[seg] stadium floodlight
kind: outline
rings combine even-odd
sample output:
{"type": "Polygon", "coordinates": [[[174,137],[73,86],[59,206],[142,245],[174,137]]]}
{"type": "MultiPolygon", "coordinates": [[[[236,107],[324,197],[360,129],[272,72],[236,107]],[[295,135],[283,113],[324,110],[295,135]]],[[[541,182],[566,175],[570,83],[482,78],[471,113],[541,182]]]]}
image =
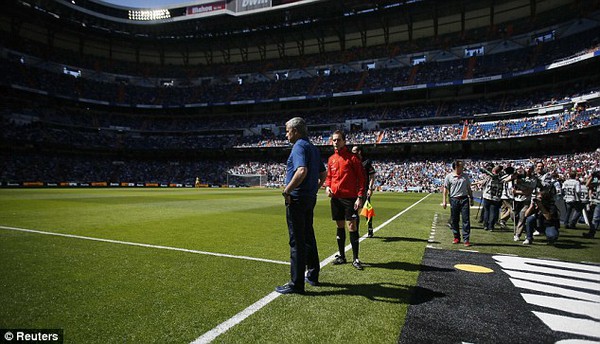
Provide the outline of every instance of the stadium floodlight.
{"type": "Polygon", "coordinates": [[[168,9],[153,9],[151,10],[129,10],[129,19],[131,20],[144,21],[157,20],[168,19],[172,17],[168,9]]]}
{"type": "Polygon", "coordinates": [[[423,63],[427,62],[427,58],[426,55],[421,55],[419,56],[413,56],[411,59],[412,65],[414,66],[423,63]]]}
{"type": "Polygon", "coordinates": [[[82,76],[81,70],[71,68],[64,66],[63,69],[63,73],[67,75],[70,75],[76,78],[78,78],[82,76]]]}

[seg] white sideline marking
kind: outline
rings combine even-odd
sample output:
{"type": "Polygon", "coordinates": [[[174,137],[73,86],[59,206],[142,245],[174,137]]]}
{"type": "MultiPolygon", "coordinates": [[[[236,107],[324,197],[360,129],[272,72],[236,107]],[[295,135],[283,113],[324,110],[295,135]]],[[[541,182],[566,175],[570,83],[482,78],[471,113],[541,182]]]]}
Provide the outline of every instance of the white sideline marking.
{"type": "Polygon", "coordinates": [[[4,226],[0,226],[1,229],[25,232],[48,235],[79,239],[102,242],[117,244],[150,248],[176,251],[199,254],[231,258],[248,260],[272,263],[286,265],[291,265],[287,262],[253,257],[243,256],[238,256],[234,255],[202,251],[180,248],[156,245],[122,241],[90,237],[68,234],[50,232],[28,229],[4,226]]]}
{"type": "MultiPolygon", "coordinates": [[[[196,339],[190,344],[203,344],[210,343],[220,335],[224,333],[244,320],[278,297],[282,295],[276,292],[272,292],[261,299],[214,328],[196,339]]],[[[410,206],[386,221],[373,230],[374,233],[387,225],[424,200],[432,194],[429,194],[424,197],[410,206]]],[[[323,268],[334,260],[336,254],[334,254],[320,262],[320,267],[323,268]]],[[[367,238],[367,233],[359,239],[359,243],[367,238]]],[[[351,249],[351,245],[345,246],[345,253],[351,249]]]]}

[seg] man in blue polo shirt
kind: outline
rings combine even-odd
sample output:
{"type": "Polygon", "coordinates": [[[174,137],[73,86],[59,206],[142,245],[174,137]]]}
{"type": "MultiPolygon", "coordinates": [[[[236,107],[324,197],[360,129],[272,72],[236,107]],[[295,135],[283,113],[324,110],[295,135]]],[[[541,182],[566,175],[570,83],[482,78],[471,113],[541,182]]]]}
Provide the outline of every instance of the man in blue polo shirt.
{"type": "Polygon", "coordinates": [[[285,186],[282,194],[285,200],[286,208],[286,216],[289,233],[289,237],[291,268],[290,267],[291,281],[284,285],[276,287],[276,291],[282,294],[297,293],[304,293],[305,280],[312,285],[317,285],[320,269],[318,253],[313,224],[313,217],[318,191],[325,180],[327,173],[318,149],[308,141],[308,133],[305,121],[298,116],[289,120],[286,124],[286,137],[293,145],[287,164],[285,186]]]}

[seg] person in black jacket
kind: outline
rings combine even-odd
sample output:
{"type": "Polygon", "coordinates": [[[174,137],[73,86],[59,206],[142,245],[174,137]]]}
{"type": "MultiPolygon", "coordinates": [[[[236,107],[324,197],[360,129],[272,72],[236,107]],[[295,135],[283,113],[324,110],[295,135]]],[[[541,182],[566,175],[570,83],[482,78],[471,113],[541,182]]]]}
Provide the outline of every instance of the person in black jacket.
{"type": "MultiPolygon", "coordinates": [[[[366,200],[371,202],[371,197],[375,189],[375,178],[376,172],[374,168],[370,159],[364,159],[362,148],[359,146],[353,146],[352,153],[356,154],[360,159],[365,170],[366,182],[366,200]]],[[[368,230],[368,236],[369,238],[373,237],[373,219],[372,217],[367,220],[368,230]]]]}

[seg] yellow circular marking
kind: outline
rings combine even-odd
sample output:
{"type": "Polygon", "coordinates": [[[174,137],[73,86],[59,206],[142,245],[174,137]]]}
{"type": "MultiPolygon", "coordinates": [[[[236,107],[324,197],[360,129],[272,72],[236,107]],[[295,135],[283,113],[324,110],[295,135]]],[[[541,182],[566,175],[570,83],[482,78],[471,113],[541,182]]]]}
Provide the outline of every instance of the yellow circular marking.
{"type": "Polygon", "coordinates": [[[476,265],[466,264],[456,264],[454,267],[459,270],[476,273],[491,273],[494,271],[493,270],[486,267],[476,265]]]}

